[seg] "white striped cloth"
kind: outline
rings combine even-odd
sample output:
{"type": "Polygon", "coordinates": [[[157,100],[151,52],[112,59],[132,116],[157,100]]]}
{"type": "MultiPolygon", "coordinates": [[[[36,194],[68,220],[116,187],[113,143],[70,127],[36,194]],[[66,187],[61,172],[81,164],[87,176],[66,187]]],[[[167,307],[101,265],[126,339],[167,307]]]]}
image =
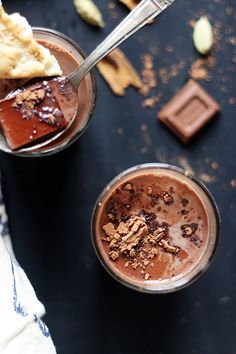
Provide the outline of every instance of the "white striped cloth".
{"type": "Polygon", "coordinates": [[[37,299],[35,292],[29,280],[23,270],[17,262],[13,252],[7,222],[7,217],[1,191],[0,189],[0,354],[57,354],[51,338],[48,328],[40,318],[45,314],[45,309],[41,302],[37,299]]]}

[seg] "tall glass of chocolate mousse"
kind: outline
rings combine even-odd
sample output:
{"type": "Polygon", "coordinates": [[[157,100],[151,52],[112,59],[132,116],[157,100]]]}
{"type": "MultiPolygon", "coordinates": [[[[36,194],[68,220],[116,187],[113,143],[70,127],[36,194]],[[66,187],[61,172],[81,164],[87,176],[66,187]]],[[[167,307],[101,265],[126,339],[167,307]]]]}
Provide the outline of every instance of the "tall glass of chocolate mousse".
{"type": "MultiPolygon", "coordinates": [[[[95,82],[93,73],[91,71],[82,81],[78,90],[78,101],[79,103],[77,115],[71,127],[59,138],[47,145],[29,152],[20,153],[21,156],[40,156],[49,155],[60,151],[68,146],[80,137],[87,127],[89,122],[95,105],[96,93],[95,82]]],[[[41,44],[50,50],[50,51],[56,58],[60,65],[64,76],[68,75],[84,61],[85,56],[82,50],[76,43],[66,36],[54,30],[43,28],[33,28],[34,38],[41,44]]],[[[0,80],[0,100],[11,92],[24,84],[26,80],[0,80]]],[[[10,149],[6,149],[6,152],[17,155],[19,153],[10,149]]]]}
{"type": "Polygon", "coordinates": [[[206,270],[212,259],[217,245],[219,234],[219,213],[211,194],[201,182],[181,169],[171,165],[154,163],[136,166],[125,171],[113,179],[103,191],[96,202],[92,218],[92,237],[95,250],[103,266],[116,280],[133,289],[149,293],[163,293],[175,291],[190,284],[206,270]]]}

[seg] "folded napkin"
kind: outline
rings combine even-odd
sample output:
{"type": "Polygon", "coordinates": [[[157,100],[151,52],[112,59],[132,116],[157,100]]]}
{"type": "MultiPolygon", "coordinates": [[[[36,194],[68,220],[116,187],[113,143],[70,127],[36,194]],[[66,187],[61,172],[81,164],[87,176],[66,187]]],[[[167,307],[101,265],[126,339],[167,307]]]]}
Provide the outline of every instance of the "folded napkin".
{"type": "Polygon", "coordinates": [[[50,336],[49,330],[40,318],[45,314],[44,306],[39,302],[32,286],[29,280],[23,270],[15,259],[8,230],[7,217],[0,189],[0,354],[55,354],[56,351],[50,336]]]}

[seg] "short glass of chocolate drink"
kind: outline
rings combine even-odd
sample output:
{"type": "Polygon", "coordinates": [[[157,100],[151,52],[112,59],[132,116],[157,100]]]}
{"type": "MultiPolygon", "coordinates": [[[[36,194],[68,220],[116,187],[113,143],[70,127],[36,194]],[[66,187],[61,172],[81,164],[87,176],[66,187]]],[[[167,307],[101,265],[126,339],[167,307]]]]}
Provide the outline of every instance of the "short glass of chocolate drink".
{"type": "MultiPolygon", "coordinates": [[[[29,152],[18,153],[17,150],[13,151],[10,149],[3,150],[11,154],[29,157],[33,157],[49,155],[59,152],[67,147],[78,139],[88,126],[95,105],[96,95],[96,87],[93,72],[90,72],[82,81],[78,89],[78,99],[79,101],[78,112],[75,120],[68,130],[66,130],[59,138],[47,145],[29,152]]],[[[48,48],[58,61],[65,76],[70,73],[84,61],[85,55],[79,46],[72,40],[63,34],[53,30],[44,28],[33,28],[34,38],[41,44],[48,48]]],[[[8,94],[24,84],[26,80],[0,80],[0,100],[8,94]]]]}
{"type": "Polygon", "coordinates": [[[142,292],[151,293],[165,293],[175,291],[188,285],[200,276],[208,267],[215,252],[219,237],[220,218],[218,210],[214,200],[207,188],[197,179],[178,167],[166,164],[153,163],[135,166],[123,172],[114,178],[101,193],[95,205],[91,223],[93,244],[98,257],[105,268],[116,280],[129,287],[142,292]]]}

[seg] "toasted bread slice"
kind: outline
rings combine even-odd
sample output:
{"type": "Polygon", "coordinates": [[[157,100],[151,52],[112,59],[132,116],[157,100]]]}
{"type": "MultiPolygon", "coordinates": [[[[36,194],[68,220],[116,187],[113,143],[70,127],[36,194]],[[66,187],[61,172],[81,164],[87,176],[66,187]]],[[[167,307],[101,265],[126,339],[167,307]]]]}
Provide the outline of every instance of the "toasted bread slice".
{"type": "Polygon", "coordinates": [[[38,43],[33,37],[32,29],[25,18],[20,15],[21,14],[15,13],[8,15],[4,10],[0,0],[0,79],[12,79],[27,78],[59,75],[63,74],[55,57],[49,53],[50,51],[38,43]]]}

